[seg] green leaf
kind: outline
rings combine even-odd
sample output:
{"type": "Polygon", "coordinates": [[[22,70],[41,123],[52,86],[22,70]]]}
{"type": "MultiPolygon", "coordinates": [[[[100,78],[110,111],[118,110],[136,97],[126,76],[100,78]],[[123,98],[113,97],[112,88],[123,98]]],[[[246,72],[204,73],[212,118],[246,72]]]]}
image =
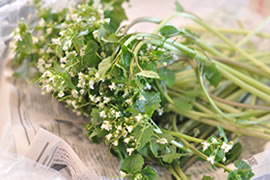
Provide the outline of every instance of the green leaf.
{"type": "Polygon", "coordinates": [[[104,78],[106,73],[111,66],[111,61],[112,57],[110,56],[102,60],[100,64],[98,66],[98,72],[102,79],[103,78],[104,78]]]}
{"type": "Polygon", "coordinates": [[[220,72],[217,69],[215,64],[213,63],[209,63],[211,64],[204,64],[203,69],[203,73],[208,81],[210,82],[210,84],[216,87],[218,86],[219,82],[220,82],[222,77],[220,72]]]}
{"type": "Polygon", "coordinates": [[[218,125],[219,135],[224,138],[224,140],[227,144],[228,140],[224,131],[221,125],[218,125]]]}
{"type": "Polygon", "coordinates": [[[26,54],[29,55],[32,53],[33,45],[32,41],[32,37],[31,33],[28,33],[28,32],[24,34],[22,38],[23,38],[21,42],[18,43],[21,45],[19,45],[21,49],[20,50],[26,54]]]}
{"type": "Polygon", "coordinates": [[[216,154],[215,159],[215,161],[219,162],[217,161],[222,161],[225,156],[225,154],[223,150],[219,149],[216,154]]]}
{"type": "Polygon", "coordinates": [[[176,108],[178,108],[182,110],[187,111],[192,109],[192,100],[190,99],[179,96],[179,97],[173,99],[173,100],[175,104],[176,108]]]}
{"type": "Polygon", "coordinates": [[[122,46],[122,48],[121,61],[120,61],[122,65],[126,68],[129,68],[131,60],[133,57],[133,53],[129,51],[127,47],[126,46],[122,46]]]}
{"type": "Polygon", "coordinates": [[[139,172],[142,168],[144,164],[144,160],[142,156],[139,154],[137,154],[133,153],[132,155],[123,160],[123,162],[121,164],[121,170],[125,171],[126,172],[134,174],[134,173],[139,172]]]}
{"type": "Polygon", "coordinates": [[[237,160],[234,164],[236,168],[237,166],[237,168],[242,170],[245,169],[252,169],[250,167],[245,161],[241,160],[237,160]]]}
{"type": "Polygon", "coordinates": [[[148,143],[151,139],[152,135],[154,134],[153,132],[153,128],[154,127],[150,126],[145,129],[140,127],[140,126],[136,126],[139,128],[135,128],[134,132],[134,136],[137,141],[139,144],[138,149],[143,148],[147,142],[148,143]]]}
{"type": "Polygon", "coordinates": [[[242,150],[242,146],[238,141],[236,144],[235,143],[233,147],[226,155],[226,163],[232,162],[238,158],[240,157],[242,150]]]}
{"type": "Polygon", "coordinates": [[[141,172],[145,178],[145,180],[155,180],[156,174],[156,173],[151,166],[146,166],[141,172]]]}
{"type": "Polygon", "coordinates": [[[172,161],[178,159],[182,156],[183,156],[183,154],[177,153],[173,153],[169,154],[163,155],[161,157],[164,162],[168,163],[172,163],[172,161]]]}
{"type": "Polygon", "coordinates": [[[83,61],[86,66],[92,67],[96,67],[97,65],[100,61],[99,57],[95,54],[97,53],[88,53],[83,57],[83,61]]]}
{"type": "Polygon", "coordinates": [[[150,144],[150,148],[152,152],[155,157],[158,157],[158,154],[159,144],[156,143],[156,141],[151,141],[150,144]]]}
{"type": "Polygon", "coordinates": [[[176,0],[175,2],[176,10],[176,11],[182,13],[180,12],[184,12],[184,9],[182,5],[176,0]]]}
{"type": "Polygon", "coordinates": [[[60,58],[64,55],[63,54],[62,46],[57,45],[55,48],[56,48],[55,51],[57,56],[60,58]]]}
{"type": "Polygon", "coordinates": [[[169,38],[167,37],[171,37],[177,35],[179,32],[179,30],[175,27],[171,25],[166,25],[160,29],[160,34],[163,36],[169,38]]]}
{"type": "MultiPolygon", "coordinates": [[[[122,21],[127,19],[127,17],[125,11],[121,6],[123,1],[122,0],[118,1],[114,1],[114,2],[112,6],[112,10],[106,10],[104,13],[105,18],[110,18],[111,20],[109,26],[109,28],[111,32],[115,32],[119,26],[122,21]]],[[[103,0],[101,1],[106,4],[107,7],[111,2],[112,1],[103,0]]]]}
{"type": "Polygon", "coordinates": [[[160,106],[161,99],[160,98],[160,94],[155,92],[147,92],[143,91],[140,95],[141,97],[142,95],[145,100],[137,100],[136,103],[136,107],[138,111],[148,114],[151,117],[154,111],[157,110],[160,106]]]}
{"type": "Polygon", "coordinates": [[[174,72],[169,69],[165,68],[160,68],[158,72],[161,80],[165,81],[166,84],[168,84],[166,85],[170,87],[173,86],[174,82],[175,84],[175,76],[174,72]]]}
{"type": "Polygon", "coordinates": [[[254,176],[254,173],[252,173],[251,167],[245,162],[241,160],[237,160],[234,164],[236,168],[238,169],[233,171],[229,174],[228,179],[229,180],[233,180],[237,179],[242,180],[247,180],[252,179],[250,178],[254,176]]]}
{"type": "Polygon", "coordinates": [[[213,180],[213,178],[209,176],[203,176],[203,179],[201,180],[213,180]]]}
{"type": "Polygon", "coordinates": [[[154,71],[150,71],[144,70],[136,74],[136,76],[142,76],[148,78],[153,78],[160,79],[159,75],[155,72],[154,71]]]}

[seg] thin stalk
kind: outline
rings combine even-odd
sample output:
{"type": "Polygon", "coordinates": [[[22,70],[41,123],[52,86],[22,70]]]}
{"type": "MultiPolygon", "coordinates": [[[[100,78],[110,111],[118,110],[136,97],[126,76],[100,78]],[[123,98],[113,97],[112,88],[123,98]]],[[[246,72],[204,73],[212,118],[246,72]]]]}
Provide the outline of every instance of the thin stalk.
{"type": "Polygon", "coordinates": [[[188,141],[200,143],[204,141],[205,140],[197,138],[190,136],[186,135],[178,132],[166,130],[163,130],[164,132],[169,134],[175,137],[179,138],[183,138],[188,141]]]}
{"type": "MultiPolygon", "coordinates": [[[[217,31],[224,34],[228,34],[233,35],[231,34],[240,35],[247,35],[252,32],[245,29],[241,29],[225,28],[213,28],[217,31]]],[[[185,28],[192,30],[203,32],[209,32],[206,29],[199,26],[185,26],[185,28]]],[[[270,34],[262,33],[258,32],[260,33],[256,33],[256,36],[264,38],[270,38],[270,34]]]]}
{"type": "Polygon", "coordinates": [[[235,51],[239,53],[243,56],[245,57],[268,74],[270,75],[270,68],[256,59],[252,56],[251,56],[247,53],[241,49],[228,39],[219,32],[214,29],[202,21],[196,18],[195,17],[185,13],[180,13],[179,16],[183,16],[191,19],[195,22],[202,26],[202,27],[206,29],[210,32],[214,34],[219,38],[225,42],[228,46],[232,47],[235,51]]]}
{"type": "Polygon", "coordinates": [[[175,170],[176,170],[179,175],[181,179],[182,180],[188,180],[187,176],[186,176],[182,170],[177,163],[174,163],[175,170]]]}
{"type": "Polygon", "coordinates": [[[238,90],[225,98],[223,99],[230,101],[234,101],[238,100],[243,93],[245,93],[245,90],[244,89],[240,89],[238,90]]]}
{"type": "Polygon", "coordinates": [[[171,167],[169,167],[169,169],[172,174],[177,180],[181,180],[181,179],[174,169],[171,167]]]}
{"type": "Polygon", "coordinates": [[[228,101],[224,99],[217,97],[213,95],[210,95],[212,98],[220,102],[234,106],[239,107],[247,108],[252,109],[258,109],[268,111],[270,111],[270,107],[266,106],[256,105],[246,104],[234,102],[228,101]]]}
{"type": "Polygon", "coordinates": [[[229,59],[217,57],[211,57],[216,60],[217,60],[217,61],[228,65],[232,65],[236,67],[238,67],[242,69],[246,70],[252,73],[254,73],[264,77],[269,77],[269,76],[255,67],[251,66],[247,64],[242,63],[235,61],[233,61],[229,59]]]}
{"type": "Polygon", "coordinates": [[[249,32],[246,36],[247,37],[245,37],[236,45],[239,47],[243,46],[245,44],[254,36],[266,26],[270,23],[270,18],[269,16],[266,20],[253,31],[249,32]]]}

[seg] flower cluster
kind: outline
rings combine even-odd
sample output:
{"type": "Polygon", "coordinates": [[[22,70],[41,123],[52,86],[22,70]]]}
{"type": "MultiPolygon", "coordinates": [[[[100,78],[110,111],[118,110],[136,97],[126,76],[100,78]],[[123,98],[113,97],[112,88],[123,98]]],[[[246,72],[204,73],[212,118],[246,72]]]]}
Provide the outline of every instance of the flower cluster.
{"type": "Polygon", "coordinates": [[[202,151],[208,156],[207,161],[208,161],[212,164],[214,164],[216,162],[226,162],[226,153],[228,153],[233,147],[234,143],[232,142],[223,141],[214,136],[211,136],[205,141],[201,143],[202,145],[202,151]]]}

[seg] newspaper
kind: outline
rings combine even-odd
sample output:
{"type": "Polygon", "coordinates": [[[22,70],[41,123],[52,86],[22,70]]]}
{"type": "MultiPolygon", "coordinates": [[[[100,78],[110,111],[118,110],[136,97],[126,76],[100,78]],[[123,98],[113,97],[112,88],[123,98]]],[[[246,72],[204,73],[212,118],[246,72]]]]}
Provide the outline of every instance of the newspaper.
{"type": "MultiPolygon", "coordinates": [[[[0,120],[0,150],[10,153],[14,153],[19,157],[24,157],[23,161],[29,162],[27,167],[39,167],[44,170],[48,168],[50,173],[53,174],[52,178],[77,180],[94,179],[120,179],[119,170],[120,164],[119,160],[111,154],[105,144],[94,144],[89,141],[83,128],[83,124],[90,121],[90,119],[77,115],[58,102],[49,95],[42,96],[39,88],[28,83],[17,79],[12,78],[12,71],[7,62],[3,66],[3,59],[11,59],[4,56],[8,55],[7,50],[11,30],[16,26],[16,21],[22,17],[27,17],[27,12],[32,13],[31,7],[25,0],[13,1],[8,8],[0,4],[0,18],[4,13],[5,17],[1,19],[6,28],[7,27],[6,31],[0,35],[0,120]],[[51,173],[55,170],[55,174],[51,173]]],[[[259,180],[266,179],[270,171],[269,166],[270,161],[269,144],[265,145],[265,141],[251,138],[242,138],[244,148],[243,157],[251,166],[256,175],[253,179],[259,180]]],[[[209,163],[198,161],[185,172],[192,175],[192,179],[198,179],[207,174],[221,180],[226,179],[226,175],[221,171],[212,171],[209,165],[209,163]]],[[[171,177],[168,172],[163,169],[155,168],[159,175],[159,179],[170,179],[171,177]]],[[[196,6],[199,11],[199,0],[192,0],[187,4],[196,6]]],[[[5,170],[0,165],[0,179],[7,179],[1,172],[5,170]]],[[[214,8],[222,7],[226,1],[222,0],[214,8]]],[[[243,0],[239,0],[237,5],[247,5],[243,0]]],[[[223,15],[217,10],[216,18],[220,18],[223,15]]],[[[59,3],[53,0],[50,2],[63,5],[68,3],[59,3]]],[[[227,8],[227,12],[235,11],[236,7],[232,10],[227,8]]],[[[214,1],[208,0],[203,2],[207,4],[214,1]]],[[[243,14],[249,11],[238,11],[243,14]]],[[[0,27],[2,33],[4,29],[0,27]]],[[[173,4],[174,0],[169,2],[173,4]]],[[[207,8],[207,12],[211,11],[207,8]]],[[[225,9],[229,6],[224,6],[225,9]]]]}

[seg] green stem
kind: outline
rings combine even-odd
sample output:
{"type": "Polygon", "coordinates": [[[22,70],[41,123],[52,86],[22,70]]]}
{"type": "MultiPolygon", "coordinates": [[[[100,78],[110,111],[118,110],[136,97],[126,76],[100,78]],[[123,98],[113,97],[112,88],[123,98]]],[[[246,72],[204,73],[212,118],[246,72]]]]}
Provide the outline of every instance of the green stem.
{"type": "Polygon", "coordinates": [[[169,134],[175,137],[179,138],[183,138],[188,141],[200,143],[204,141],[205,140],[197,138],[190,136],[186,135],[178,132],[166,130],[163,130],[164,132],[169,134]]]}
{"type": "Polygon", "coordinates": [[[239,47],[243,46],[245,44],[254,36],[266,26],[270,23],[270,18],[269,16],[266,20],[253,31],[249,32],[246,37],[245,37],[236,45],[239,47]]]}
{"type": "Polygon", "coordinates": [[[177,163],[174,163],[174,166],[176,171],[179,175],[181,179],[182,180],[188,180],[187,176],[186,176],[180,167],[177,163]]]}
{"type": "Polygon", "coordinates": [[[174,169],[171,167],[169,167],[169,169],[172,174],[177,180],[181,180],[181,179],[174,169]]]}
{"type": "MultiPolygon", "coordinates": [[[[224,28],[215,28],[215,30],[221,33],[228,34],[233,35],[231,34],[240,35],[247,35],[251,33],[252,32],[244,29],[240,29],[224,28]]],[[[206,32],[207,32],[207,30],[199,26],[185,26],[185,28],[197,31],[206,32]]],[[[270,38],[270,34],[260,33],[256,33],[256,36],[264,38],[270,38]]]]}

